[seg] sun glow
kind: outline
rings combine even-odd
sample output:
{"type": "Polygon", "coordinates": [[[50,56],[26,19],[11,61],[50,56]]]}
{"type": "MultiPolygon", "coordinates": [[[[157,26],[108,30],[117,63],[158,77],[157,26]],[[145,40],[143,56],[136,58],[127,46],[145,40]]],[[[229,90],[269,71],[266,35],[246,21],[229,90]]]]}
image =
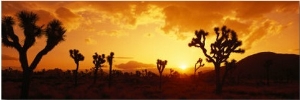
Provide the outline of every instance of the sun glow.
{"type": "Polygon", "coordinates": [[[188,67],[184,64],[181,64],[179,67],[180,69],[184,70],[188,67]]]}

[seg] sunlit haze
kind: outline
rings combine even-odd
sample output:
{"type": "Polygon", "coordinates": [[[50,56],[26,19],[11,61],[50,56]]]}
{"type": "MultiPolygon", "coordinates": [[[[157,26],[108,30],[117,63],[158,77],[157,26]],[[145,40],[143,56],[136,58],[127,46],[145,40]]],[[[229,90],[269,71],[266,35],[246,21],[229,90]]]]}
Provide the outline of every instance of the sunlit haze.
{"type": "MultiPolygon", "coordinates": [[[[89,69],[93,67],[92,58],[94,53],[109,55],[110,52],[114,52],[113,69],[132,71],[144,69],[156,69],[156,63],[157,59],[167,60],[166,69],[172,68],[180,72],[192,72],[195,64],[199,58],[204,59],[205,67],[213,67],[213,64],[206,62],[205,57],[200,48],[193,47],[189,47],[188,44],[194,36],[195,30],[203,29],[210,32],[206,42],[207,50],[215,38],[214,27],[221,27],[225,25],[229,28],[236,31],[239,39],[243,42],[242,48],[247,51],[243,54],[232,54],[228,60],[235,59],[238,61],[247,56],[260,52],[269,51],[277,53],[295,54],[299,54],[299,2],[257,2],[253,1],[249,2],[170,2],[167,1],[163,2],[106,2],[102,1],[96,2],[82,2],[44,1],[18,2],[2,1],[2,16],[13,16],[16,20],[15,15],[18,11],[25,10],[32,11],[38,14],[39,18],[38,25],[44,25],[51,20],[55,18],[61,20],[64,26],[67,30],[65,40],[57,45],[54,49],[44,56],[38,65],[36,70],[59,68],[64,70],[69,69],[74,70],[76,65],[69,54],[69,49],[78,49],[86,59],[80,63],[80,69],[89,69]],[[125,65],[130,67],[121,67],[125,65]]],[[[12,67],[21,69],[18,59],[18,52],[13,48],[9,48],[2,45],[2,68],[12,67]]],[[[46,43],[45,37],[40,37],[36,42],[32,48],[27,53],[30,64],[39,51],[43,48],[46,43]]],[[[14,27],[15,33],[19,36],[21,41],[24,39],[23,33],[17,23],[14,27]]],[[[105,64],[104,70],[107,70],[108,63],[105,64]]]]}

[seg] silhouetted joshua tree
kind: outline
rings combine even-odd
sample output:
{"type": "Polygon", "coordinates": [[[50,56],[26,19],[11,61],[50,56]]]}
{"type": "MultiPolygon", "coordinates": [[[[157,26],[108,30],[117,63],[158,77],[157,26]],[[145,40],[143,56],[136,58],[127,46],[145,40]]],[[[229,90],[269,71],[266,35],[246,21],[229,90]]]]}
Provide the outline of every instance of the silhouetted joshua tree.
{"type": "Polygon", "coordinates": [[[143,71],[142,69],[143,75],[144,77],[148,77],[148,71],[149,70],[145,69],[143,71]]]}
{"type": "Polygon", "coordinates": [[[203,61],[200,57],[196,63],[195,63],[194,76],[196,79],[196,73],[199,68],[204,66],[206,64],[202,64],[202,60],[203,61]],[[197,68],[197,64],[199,63],[199,66],[197,68]]]}
{"type": "Polygon", "coordinates": [[[109,56],[107,56],[107,60],[109,64],[109,87],[111,87],[112,75],[112,65],[114,56],[114,52],[111,52],[109,56]]]}
{"type": "Polygon", "coordinates": [[[64,35],[66,31],[64,27],[62,27],[62,23],[58,20],[54,19],[47,24],[46,28],[43,28],[43,24],[42,26],[37,26],[36,23],[39,20],[38,15],[32,12],[25,11],[21,11],[16,14],[16,15],[20,23],[18,24],[21,28],[25,37],[25,40],[20,41],[18,36],[15,34],[13,26],[15,25],[15,23],[14,19],[10,16],[4,16],[2,19],[2,42],[4,46],[15,48],[18,51],[19,55],[19,61],[20,61],[23,72],[23,79],[21,89],[20,98],[28,98],[28,92],[30,84],[30,80],[33,73],[34,68],[35,69],[42,58],[45,55],[50,51],[60,42],[64,40],[64,35]],[[43,36],[41,35],[45,35],[47,39],[45,47],[40,51],[37,54],[33,60],[31,64],[28,63],[27,54],[28,49],[33,46],[36,41],[36,38],[39,38],[43,36]],[[22,46],[20,42],[24,43],[22,46]]]}
{"type": "Polygon", "coordinates": [[[141,77],[142,73],[140,72],[142,71],[136,70],[136,74],[135,72],[136,77],[141,77]]]}
{"type": "Polygon", "coordinates": [[[79,61],[83,61],[84,60],[84,56],[80,53],[79,54],[79,50],[75,49],[71,50],[73,49],[69,50],[70,55],[74,60],[75,64],[76,63],[75,78],[75,86],[77,86],[77,81],[78,71],[79,65],[79,61]]]}
{"type": "Polygon", "coordinates": [[[214,30],[216,34],[216,38],[215,42],[210,45],[211,52],[208,55],[207,50],[205,47],[205,43],[206,37],[208,34],[208,33],[201,29],[200,31],[195,31],[196,38],[193,38],[191,42],[187,45],[190,47],[193,46],[198,47],[202,50],[207,59],[206,60],[213,63],[215,67],[216,79],[216,94],[221,94],[222,92],[222,87],[220,79],[220,67],[221,63],[225,62],[229,57],[231,53],[242,53],[246,52],[244,50],[240,48],[238,50],[238,47],[242,45],[242,41],[238,40],[236,32],[226,28],[228,27],[224,26],[221,29],[221,33],[219,32],[220,30],[218,27],[214,28],[214,30]]]}
{"type": "Polygon", "coordinates": [[[222,80],[222,85],[223,87],[224,83],[229,71],[231,71],[236,68],[236,61],[234,58],[231,62],[225,61],[225,70],[222,80]]]}
{"type": "Polygon", "coordinates": [[[272,65],[273,61],[271,60],[266,60],[264,64],[265,69],[266,67],[266,72],[267,84],[269,87],[269,74],[270,66],[272,65]]]}
{"type": "Polygon", "coordinates": [[[170,78],[174,72],[174,71],[171,67],[170,72],[170,76],[169,74],[170,78]]]}
{"type": "Polygon", "coordinates": [[[162,73],[167,63],[167,60],[164,61],[159,59],[157,61],[157,68],[159,72],[160,76],[160,83],[159,87],[161,90],[162,77],[162,73]]]}
{"type": "Polygon", "coordinates": [[[93,56],[93,64],[95,65],[94,78],[94,82],[92,83],[96,83],[97,76],[97,72],[100,67],[100,71],[101,69],[101,67],[103,66],[101,66],[104,62],[105,64],[105,54],[102,54],[102,56],[97,54],[96,52],[93,56]]]}

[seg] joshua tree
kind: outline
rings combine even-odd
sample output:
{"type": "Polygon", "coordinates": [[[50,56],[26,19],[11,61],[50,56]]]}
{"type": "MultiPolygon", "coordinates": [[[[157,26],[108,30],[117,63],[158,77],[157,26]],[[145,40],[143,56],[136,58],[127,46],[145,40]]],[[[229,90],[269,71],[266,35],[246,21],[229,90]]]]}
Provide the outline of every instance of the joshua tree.
{"type": "Polygon", "coordinates": [[[104,63],[105,63],[105,56],[103,53],[102,56],[97,54],[96,52],[93,56],[93,64],[95,65],[94,78],[94,83],[96,83],[97,76],[97,72],[100,67],[100,71],[102,66],[100,65],[104,63]]]}
{"type": "Polygon", "coordinates": [[[167,63],[167,60],[164,61],[159,59],[157,61],[157,68],[159,72],[160,76],[160,83],[159,88],[161,89],[162,73],[167,63]]]}
{"type": "Polygon", "coordinates": [[[145,74],[143,74],[144,77],[148,77],[148,71],[149,70],[145,69],[141,71],[145,74]]]}
{"type": "Polygon", "coordinates": [[[266,60],[264,64],[265,69],[266,67],[266,72],[267,84],[269,87],[269,71],[271,64],[272,66],[273,61],[271,60],[266,60]]]}
{"type": "Polygon", "coordinates": [[[141,71],[137,70],[136,71],[135,75],[138,77],[141,77],[142,74],[141,71]]]}
{"type": "Polygon", "coordinates": [[[21,11],[16,14],[18,19],[20,23],[18,25],[22,28],[25,39],[20,41],[18,36],[15,34],[13,26],[15,25],[15,20],[10,16],[4,16],[2,19],[2,42],[4,46],[15,48],[18,51],[19,55],[19,61],[20,61],[23,72],[23,78],[20,96],[20,98],[28,98],[28,92],[30,84],[30,80],[33,73],[34,68],[35,69],[42,58],[45,55],[50,51],[60,42],[64,40],[64,35],[66,31],[64,27],[62,27],[62,23],[58,20],[54,19],[47,24],[46,28],[43,28],[43,26],[37,26],[36,23],[39,19],[36,13],[25,11],[21,11]],[[28,49],[33,46],[33,45],[36,41],[36,38],[39,38],[43,36],[41,35],[45,35],[47,39],[45,47],[36,55],[31,64],[28,63],[27,54],[28,49]],[[24,43],[22,46],[20,42],[24,43]]]}
{"type": "Polygon", "coordinates": [[[75,86],[77,86],[77,81],[78,71],[79,65],[79,61],[83,61],[84,60],[84,56],[80,53],[79,54],[79,50],[75,49],[71,50],[73,49],[69,50],[70,55],[74,60],[75,64],[76,63],[75,78],[75,86]]]}
{"type": "Polygon", "coordinates": [[[215,67],[216,81],[216,94],[221,94],[222,90],[222,87],[220,79],[220,67],[221,63],[225,62],[229,57],[231,53],[242,53],[246,52],[242,49],[241,48],[237,48],[242,45],[242,41],[238,40],[236,32],[230,29],[227,29],[226,25],[221,28],[221,33],[219,32],[220,30],[218,27],[214,28],[214,30],[216,34],[216,41],[210,45],[211,52],[208,55],[207,50],[205,47],[205,43],[206,37],[208,34],[208,33],[201,29],[200,31],[195,31],[196,38],[193,38],[191,42],[188,45],[189,47],[194,46],[199,48],[204,52],[202,53],[206,56],[206,60],[213,63],[215,67]]]}
{"type": "Polygon", "coordinates": [[[236,68],[236,60],[233,59],[231,62],[226,61],[225,64],[225,70],[222,80],[222,84],[221,82],[222,86],[223,86],[226,78],[228,74],[228,72],[234,70],[232,69],[236,68]]]}
{"type": "Polygon", "coordinates": [[[111,80],[112,76],[112,65],[114,56],[114,52],[111,52],[109,56],[107,56],[107,60],[109,64],[109,87],[111,87],[111,82],[112,78],[111,80]]]}
{"type": "Polygon", "coordinates": [[[173,78],[178,78],[180,75],[178,72],[171,68],[170,70],[170,74],[169,77],[175,79],[173,78]]]}
{"type": "Polygon", "coordinates": [[[171,67],[170,72],[170,78],[174,72],[174,71],[171,67]]]}
{"type": "Polygon", "coordinates": [[[196,73],[199,68],[204,66],[206,64],[202,64],[202,60],[203,61],[200,57],[197,62],[195,64],[194,75],[196,79],[196,73]],[[199,66],[197,68],[197,64],[199,63],[199,66]]]}

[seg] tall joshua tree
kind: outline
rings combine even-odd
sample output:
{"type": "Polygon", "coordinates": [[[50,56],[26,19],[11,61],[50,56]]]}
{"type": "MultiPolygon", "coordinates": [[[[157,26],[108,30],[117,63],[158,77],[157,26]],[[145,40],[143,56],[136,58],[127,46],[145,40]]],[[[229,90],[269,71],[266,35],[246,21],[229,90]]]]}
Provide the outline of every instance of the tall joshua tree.
{"type": "Polygon", "coordinates": [[[107,60],[109,64],[109,87],[111,87],[112,73],[112,65],[114,56],[114,52],[111,52],[109,56],[107,56],[107,60]]]}
{"type": "Polygon", "coordinates": [[[157,68],[159,72],[160,78],[160,83],[159,87],[161,90],[162,77],[162,73],[167,63],[167,60],[163,60],[165,61],[158,59],[157,62],[157,68]]]}
{"type": "Polygon", "coordinates": [[[210,53],[207,53],[207,49],[205,47],[206,35],[207,37],[208,33],[201,29],[200,31],[195,31],[196,38],[193,38],[191,42],[188,45],[189,47],[194,46],[199,48],[204,52],[202,53],[206,56],[206,60],[209,62],[211,62],[214,64],[216,77],[216,94],[221,94],[222,90],[222,87],[220,79],[220,67],[221,63],[225,62],[229,57],[231,53],[243,53],[246,51],[238,47],[242,45],[242,41],[238,40],[236,32],[230,29],[227,29],[226,25],[221,28],[221,33],[219,32],[220,30],[218,27],[214,28],[215,34],[216,32],[216,39],[214,43],[211,43],[210,47],[211,51],[210,53]]]}
{"type": "Polygon", "coordinates": [[[104,62],[105,64],[105,56],[103,53],[102,56],[97,54],[96,52],[93,56],[93,60],[94,58],[93,63],[95,66],[94,79],[94,83],[96,83],[97,76],[97,72],[100,67],[100,71],[102,66],[101,66],[104,62]]]}
{"type": "Polygon", "coordinates": [[[18,36],[15,34],[13,26],[15,25],[15,20],[10,16],[4,16],[2,19],[2,42],[4,46],[15,48],[18,51],[19,55],[19,61],[20,61],[23,72],[23,79],[21,89],[20,98],[28,98],[28,94],[30,83],[31,77],[33,73],[34,68],[35,69],[42,58],[45,55],[50,51],[60,42],[64,40],[64,35],[66,31],[64,27],[62,27],[62,23],[58,20],[54,19],[47,24],[46,28],[43,28],[43,26],[37,26],[36,23],[39,20],[38,15],[32,12],[25,11],[21,11],[16,14],[16,16],[20,23],[19,24],[19,28],[20,26],[23,31],[23,33],[25,37],[24,43],[22,46],[20,42],[23,42],[23,40],[20,41],[18,36]],[[41,35],[45,35],[47,39],[45,47],[40,51],[37,54],[33,60],[31,64],[28,63],[27,54],[28,49],[33,46],[33,45],[36,41],[36,38],[39,38],[43,36],[41,35]]]}
{"type": "Polygon", "coordinates": [[[200,57],[197,62],[195,64],[194,75],[196,79],[196,73],[199,68],[204,66],[206,64],[202,64],[202,60],[203,61],[200,57]],[[197,68],[197,64],[199,63],[199,66],[197,68]]]}
{"type": "Polygon", "coordinates": [[[79,50],[75,49],[71,50],[73,49],[69,50],[70,55],[74,60],[75,64],[76,63],[75,78],[75,86],[77,86],[77,81],[78,71],[79,65],[79,61],[83,61],[84,60],[84,56],[80,53],[79,54],[79,50]]]}

